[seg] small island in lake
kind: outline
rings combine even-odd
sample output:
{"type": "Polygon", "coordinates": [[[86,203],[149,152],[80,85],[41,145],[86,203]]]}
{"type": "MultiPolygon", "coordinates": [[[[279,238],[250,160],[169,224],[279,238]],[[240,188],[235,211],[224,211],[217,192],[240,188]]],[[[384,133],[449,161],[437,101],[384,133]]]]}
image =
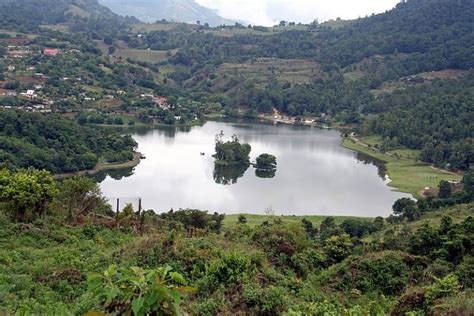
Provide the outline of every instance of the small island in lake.
{"type": "Polygon", "coordinates": [[[258,169],[275,169],[277,165],[276,158],[274,155],[272,155],[264,153],[257,157],[255,167],[258,169]]]}
{"type": "Polygon", "coordinates": [[[216,183],[226,185],[236,184],[238,179],[242,177],[250,166],[250,158],[251,146],[245,143],[241,144],[237,136],[233,135],[230,141],[224,142],[224,133],[222,132],[216,136],[215,154],[213,156],[215,160],[214,172],[213,176],[216,183]]]}
{"type": "MultiPolygon", "coordinates": [[[[215,148],[216,153],[213,156],[215,160],[214,172],[213,176],[216,183],[225,185],[236,184],[238,179],[244,175],[246,171],[251,165],[250,158],[251,146],[246,143],[241,144],[237,136],[233,134],[231,141],[223,142],[224,134],[221,130],[221,134],[216,135],[215,148]]],[[[256,163],[251,163],[256,169],[255,173],[258,178],[274,178],[276,173],[277,163],[275,156],[267,153],[264,153],[257,157],[256,163]]]]}
{"type": "Polygon", "coordinates": [[[215,158],[215,164],[218,165],[230,166],[243,165],[250,165],[250,159],[249,155],[251,151],[251,146],[245,143],[241,144],[237,136],[233,134],[231,141],[224,142],[223,139],[224,135],[222,131],[220,134],[216,135],[216,142],[215,149],[216,153],[212,156],[215,158]]]}
{"type": "Polygon", "coordinates": [[[264,153],[257,157],[255,166],[256,170],[255,172],[257,177],[262,178],[272,178],[274,177],[276,173],[277,163],[276,158],[275,156],[270,154],[264,153]]]}

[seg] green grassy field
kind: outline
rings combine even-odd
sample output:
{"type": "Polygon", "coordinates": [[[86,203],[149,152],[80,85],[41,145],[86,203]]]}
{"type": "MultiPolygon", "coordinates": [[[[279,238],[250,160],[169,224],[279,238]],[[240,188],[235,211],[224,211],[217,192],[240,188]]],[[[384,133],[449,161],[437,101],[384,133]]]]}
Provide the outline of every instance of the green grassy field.
{"type": "Polygon", "coordinates": [[[141,50],[129,49],[120,49],[115,52],[113,56],[125,58],[130,58],[139,61],[144,62],[155,63],[159,63],[166,60],[171,56],[175,55],[177,52],[177,50],[165,51],[141,50]]]}
{"type": "MultiPolygon", "coordinates": [[[[254,226],[261,225],[265,221],[273,222],[274,220],[279,219],[287,223],[301,223],[302,219],[306,219],[312,222],[315,226],[319,226],[327,217],[334,217],[336,224],[341,224],[345,220],[351,218],[355,218],[350,216],[326,216],[322,215],[314,216],[313,215],[307,216],[277,216],[248,214],[244,214],[247,220],[247,224],[245,225],[254,226]]],[[[233,227],[237,225],[242,225],[238,223],[239,213],[234,215],[226,215],[224,222],[224,227],[233,227]]],[[[374,218],[364,218],[370,221],[374,218]]]]}
{"type": "Polygon", "coordinates": [[[337,20],[332,19],[321,24],[323,26],[332,28],[336,29],[341,28],[345,26],[347,26],[355,22],[357,20],[345,20],[341,19],[337,20]]]}
{"type": "Polygon", "coordinates": [[[181,25],[185,25],[182,23],[172,23],[162,24],[158,23],[156,24],[142,23],[140,24],[134,24],[132,27],[132,31],[136,33],[142,33],[156,31],[167,31],[172,30],[176,28],[181,25]]]}
{"type": "MultiPolygon", "coordinates": [[[[373,149],[368,147],[364,140],[358,142],[350,137],[343,140],[343,146],[349,149],[367,154],[373,157],[386,162],[387,172],[389,177],[392,181],[389,185],[398,191],[412,194],[416,197],[420,197],[420,193],[427,187],[433,188],[438,186],[439,182],[442,180],[450,181],[449,180],[461,181],[462,176],[433,168],[432,166],[418,162],[417,160],[394,156],[394,155],[383,154],[373,149]]],[[[399,153],[408,154],[408,151],[399,151],[399,153]]],[[[413,151],[409,151],[411,155],[414,155],[413,151]]],[[[369,141],[374,142],[374,139],[369,139],[369,141]]]]}

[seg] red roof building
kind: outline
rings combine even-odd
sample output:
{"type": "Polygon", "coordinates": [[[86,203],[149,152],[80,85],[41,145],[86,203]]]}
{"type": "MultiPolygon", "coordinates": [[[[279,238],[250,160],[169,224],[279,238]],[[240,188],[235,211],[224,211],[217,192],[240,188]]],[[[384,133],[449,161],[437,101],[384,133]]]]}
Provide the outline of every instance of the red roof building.
{"type": "Polygon", "coordinates": [[[45,48],[43,51],[44,55],[51,56],[55,56],[59,54],[59,50],[50,48],[45,48]]]}

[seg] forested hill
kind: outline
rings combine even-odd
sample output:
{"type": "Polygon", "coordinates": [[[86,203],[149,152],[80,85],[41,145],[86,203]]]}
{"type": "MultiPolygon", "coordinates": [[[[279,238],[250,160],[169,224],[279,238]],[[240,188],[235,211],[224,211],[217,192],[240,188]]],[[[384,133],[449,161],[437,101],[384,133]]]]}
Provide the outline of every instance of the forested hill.
{"type": "MultiPolygon", "coordinates": [[[[349,22],[297,25],[283,21],[280,26],[270,28],[238,25],[215,28],[166,22],[144,24],[132,18],[120,17],[94,0],[22,0],[16,1],[0,0],[0,29],[29,33],[31,44],[81,51],[80,62],[66,55],[48,58],[35,56],[23,63],[10,59],[3,63],[6,67],[19,67],[25,71],[33,66],[48,76],[57,61],[65,66],[57,69],[58,78],[50,78],[44,90],[45,97],[57,99],[61,105],[70,93],[80,96],[74,102],[67,100],[69,110],[79,112],[89,107],[85,100],[112,95],[116,100],[112,108],[109,102],[98,111],[102,116],[127,111],[143,122],[158,121],[173,124],[175,117],[185,117],[189,120],[208,114],[255,117],[259,114],[273,116],[274,110],[300,120],[310,120],[323,124],[349,127],[362,136],[377,136],[382,149],[411,149],[417,151],[423,161],[442,167],[464,169],[474,162],[473,144],[474,128],[460,127],[459,122],[472,122],[472,70],[474,66],[474,6],[472,0],[413,0],[402,2],[390,11],[349,22]],[[175,111],[153,111],[149,102],[144,102],[140,95],[164,96],[186,107],[175,111]],[[77,73],[81,80],[88,79],[88,86],[68,84],[60,79],[77,73]]],[[[32,86],[14,84],[23,77],[18,73],[3,75],[8,86],[28,88],[32,86]]],[[[0,47],[0,56],[6,53],[6,39],[0,47]]]]}
{"type": "Polygon", "coordinates": [[[202,6],[193,0],[101,0],[98,2],[111,9],[115,12],[124,16],[134,16],[145,22],[151,23],[165,19],[169,21],[182,22],[196,24],[198,20],[203,25],[206,23],[212,26],[224,25],[234,25],[235,21],[225,19],[219,16],[212,10],[202,6]]]}
{"type": "Polygon", "coordinates": [[[0,0],[0,27],[3,28],[19,30],[37,30],[40,25],[64,25],[75,26],[77,31],[81,30],[81,26],[86,22],[91,23],[91,28],[96,27],[101,27],[107,24],[111,27],[123,26],[125,24],[139,21],[135,19],[120,17],[104,6],[99,5],[98,0],[20,0],[16,1],[8,0],[0,0]]]}
{"type": "Polygon", "coordinates": [[[57,115],[44,115],[36,113],[31,113],[7,111],[0,111],[0,162],[13,169],[33,167],[39,169],[44,169],[56,173],[72,172],[93,169],[98,162],[124,162],[132,160],[137,143],[129,136],[121,136],[117,133],[82,127],[70,120],[57,115]]]}
{"type": "Polygon", "coordinates": [[[324,36],[328,41],[328,49],[322,52],[324,56],[320,61],[332,61],[345,66],[377,54],[387,54],[400,53],[415,54],[413,60],[420,66],[413,71],[430,70],[438,70],[444,68],[459,68],[468,69],[474,67],[474,32],[474,3],[470,0],[453,1],[449,0],[411,0],[400,4],[394,9],[386,13],[359,20],[346,27],[329,33],[334,36],[324,36]],[[425,63],[422,59],[428,59],[425,63]]]}

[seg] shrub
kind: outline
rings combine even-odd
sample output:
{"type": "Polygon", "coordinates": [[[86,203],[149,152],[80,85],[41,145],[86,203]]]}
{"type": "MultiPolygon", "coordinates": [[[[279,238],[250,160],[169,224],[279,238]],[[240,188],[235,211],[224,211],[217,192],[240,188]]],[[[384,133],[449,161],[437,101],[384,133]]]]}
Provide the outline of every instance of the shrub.
{"type": "Polygon", "coordinates": [[[245,215],[241,214],[238,217],[238,223],[241,224],[245,224],[247,223],[247,219],[245,215]]]}
{"type": "Polygon", "coordinates": [[[356,288],[364,293],[374,292],[381,293],[385,295],[396,295],[401,293],[407,284],[408,280],[414,277],[413,275],[417,273],[418,269],[426,266],[422,258],[408,255],[400,252],[392,252],[387,252],[358,256],[352,256],[345,260],[341,263],[330,268],[322,273],[318,276],[319,282],[323,285],[328,285],[333,288],[341,290],[349,291],[356,288]]]}
{"type": "Polygon", "coordinates": [[[220,309],[220,305],[212,298],[208,298],[208,299],[199,300],[198,302],[193,305],[193,310],[196,315],[217,315],[220,309]]]}
{"type": "Polygon", "coordinates": [[[150,270],[146,270],[136,267],[128,268],[118,268],[112,264],[102,275],[96,274],[88,276],[88,282],[90,290],[99,300],[105,311],[109,313],[118,314],[148,315],[149,314],[178,314],[181,310],[181,294],[193,290],[185,286],[187,282],[179,273],[172,272],[171,268],[167,267],[150,270]]]}
{"type": "Polygon", "coordinates": [[[230,284],[237,283],[242,281],[246,272],[249,270],[250,264],[250,260],[248,257],[234,253],[222,255],[219,260],[213,263],[209,266],[206,274],[215,278],[219,283],[226,284],[230,284]]]}
{"type": "Polygon", "coordinates": [[[460,286],[458,279],[455,275],[451,274],[441,279],[435,277],[435,282],[433,285],[426,287],[426,304],[431,307],[437,299],[449,297],[459,292],[460,286]]]}
{"type": "Polygon", "coordinates": [[[456,274],[461,282],[464,288],[473,288],[474,286],[474,257],[467,255],[469,256],[465,256],[463,260],[456,270],[456,274]]]}
{"type": "Polygon", "coordinates": [[[337,263],[341,261],[347,257],[350,253],[352,245],[350,238],[347,234],[344,234],[340,236],[333,236],[326,240],[324,247],[324,251],[328,258],[331,263],[337,263]]]}

